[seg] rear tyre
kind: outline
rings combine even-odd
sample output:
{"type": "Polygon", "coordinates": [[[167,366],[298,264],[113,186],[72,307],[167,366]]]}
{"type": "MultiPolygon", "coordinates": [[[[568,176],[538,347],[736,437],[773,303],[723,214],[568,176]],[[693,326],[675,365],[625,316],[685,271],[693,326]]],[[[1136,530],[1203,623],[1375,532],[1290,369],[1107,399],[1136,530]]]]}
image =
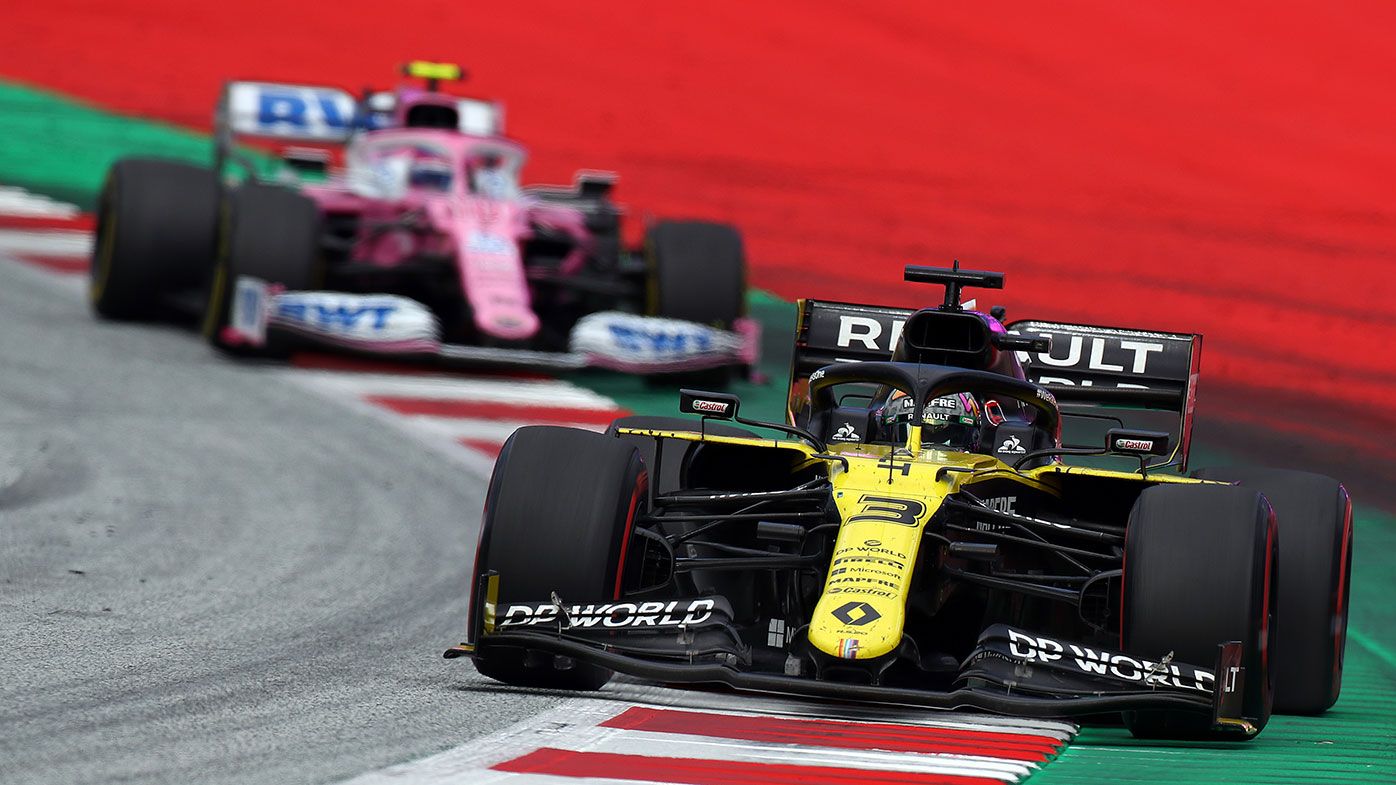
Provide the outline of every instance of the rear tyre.
{"type": "Polygon", "coordinates": [[[1199,471],[1197,477],[1234,483],[1264,493],[1273,508],[1282,534],[1279,552],[1279,605],[1284,609],[1282,622],[1277,629],[1273,650],[1276,684],[1275,711],[1293,714],[1314,714],[1326,711],[1339,698],[1347,624],[1352,542],[1352,505],[1346,489],[1334,479],[1313,473],[1256,467],[1226,467],[1199,471]]]}
{"type": "Polygon", "coordinates": [[[649,268],[649,311],[652,315],[695,322],[730,330],[736,320],[745,313],[746,278],[746,261],[740,232],[725,224],[696,221],[660,221],[648,229],[645,236],[645,253],[649,268]]]}
{"type": "Polygon", "coordinates": [[[160,317],[163,295],[187,289],[196,291],[205,281],[214,256],[220,187],[214,172],[204,168],[171,160],[121,159],[111,166],[99,198],[88,296],[96,314],[107,319],[146,320],[160,317]]]}
{"type": "MultiPolygon", "coordinates": [[[[741,235],[735,228],[724,224],[696,221],[659,221],[645,233],[644,250],[648,267],[648,311],[651,315],[694,322],[730,331],[745,312],[746,286],[746,261],[741,235]]],[[[653,384],[724,387],[731,381],[735,368],[727,366],[704,371],[650,376],[646,380],[653,384]]]]}
{"type": "Polygon", "coordinates": [[[227,329],[231,319],[238,276],[251,276],[292,291],[318,289],[322,278],[319,250],[321,222],[317,206],[307,197],[282,187],[248,183],[229,193],[224,205],[222,233],[219,257],[215,266],[204,316],[203,333],[212,345],[229,353],[243,355],[266,354],[230,340],[227,329]]]}
{"type": "MultiPolygon", "coordinates": [[[[534,426],[519,428],[503,446],[490,482],[477,557],[477,576],[491,569],[499,574],[500,603],[548,601],[555,591],[564,602],[586,602],[619,597],[625,552],[634,519],[644,498],[647,476],[635,447],[597,433],[562,427],[534,426]]],[[[608,669],[564,658],[491,644],[481,640],[474,662],[479,673],[510,685],[571,690],[595,690],[607,683],[613,673],[608,669]]]]}
{"type": "MultiPolygon", "coordinates": [[[[1155,663],[1171,651],[1176,661],[1212,669],[1221,642],[1242,641],[1245,676],[1243,703],[1245,714],[1254,720],[1257,731],[1267,723],[1272,708],[1274,671],[1269,666],[1269,645],[1275,612],[1277,529],[1271,509],[1262,496],[1253,490],[1227,486],[1161,485],[1144,490],[1132,510],[1127,531],[1123,583],[1122,650],[1155,663]]],[[[1189,738],[1236,739],[1236,733],[1212,731],[1208,715],[1177,712],[1128,712],[1124,720],[1134,735],[1143,738],[1189,738]]]]}

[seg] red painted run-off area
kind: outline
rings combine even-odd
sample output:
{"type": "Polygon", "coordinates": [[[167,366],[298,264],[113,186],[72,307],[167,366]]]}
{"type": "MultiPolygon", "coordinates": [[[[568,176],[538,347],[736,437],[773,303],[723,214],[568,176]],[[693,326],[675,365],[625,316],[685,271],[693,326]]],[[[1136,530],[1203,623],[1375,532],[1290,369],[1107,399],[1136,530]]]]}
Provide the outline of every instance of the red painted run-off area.
{"type": "Polygon", "coordinates": [[[919,725],[902,725],[891,723],[864,723],[834,720],[717,714],[644,707],[634,707],[602,723],[602,727],[639,731],[816,747],[946,755],[977,755],[1009,760],[1039,763],[1048,761],[1059,752],[1064,742],[1046,736],[919,725]]]}
{"type": "MultiPolygon", "coordinates": [[[[930,297],[899,281],[903,263],[964,262],[1008,272],[1009,290],[980,300],[1006,303],[1013,314],[1205,332],[1204,377],[1216,383],[1364,403],[1396,390],[1396,103],[1390,98],[1396,6],[1386,1],[1332,3],[926,3],[477,3],[426,1],[395,5],[356,0],[335,3],[56,0],[7,8],[0,29],[0,75],[44,85],[114,108],[205,127],[221,80],[232,76],[382,86],[395,65],[410,57],[457,60],[475,70],[471,91],[507,101],[511,129],[534,148],[534,178],[565,181],[576,166],[619,169],[624,199],[652,213],[708,216],[740,222],[749,237],[754,283],[783,295],[918,304],[930,297]]],[[[1376,421],[1396,421],[1386,407],[1364,407],[1376,421]]]]}

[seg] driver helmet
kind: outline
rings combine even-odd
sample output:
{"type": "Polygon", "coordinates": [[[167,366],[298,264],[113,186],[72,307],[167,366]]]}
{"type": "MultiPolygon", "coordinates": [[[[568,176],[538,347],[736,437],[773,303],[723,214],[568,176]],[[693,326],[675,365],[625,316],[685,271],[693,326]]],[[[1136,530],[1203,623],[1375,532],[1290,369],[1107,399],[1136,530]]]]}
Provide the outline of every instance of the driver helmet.
{"type": "MultiPolygon", "coordinates": [[[[965,452],[976,451],[979,446],[982,420],[981,409],[975,397],[969,393],[958,393],[929,400],[922,411],[921,441],[923,446],[938,446],[965,452]]],[[[905,442],[912,422],[915,405],[914,398],[899,389],[880,408],[876,414],[877,423],[884,437],[894,442],[905,442]]]]}

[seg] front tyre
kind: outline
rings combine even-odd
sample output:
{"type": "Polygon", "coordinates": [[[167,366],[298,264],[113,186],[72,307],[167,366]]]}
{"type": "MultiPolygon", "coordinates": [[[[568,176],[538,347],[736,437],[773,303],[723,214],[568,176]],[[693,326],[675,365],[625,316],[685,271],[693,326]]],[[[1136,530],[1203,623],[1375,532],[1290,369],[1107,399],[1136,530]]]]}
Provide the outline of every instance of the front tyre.
{"type": "MultiPolygon", "coordinates": [[[[476,577],[491,570],[499,574],[499,603],[548,602],[554,592],[567,604],[619,598],[625,556],[634,521],[644,501],[647,476],[636,448],[619,440],[584,430],[547,426],[531,426],[517,429],[501,450],[489,486],[476,560],[476,577]]],[[[542,653],[489,644],[488,637],[479,642],[474,664],[480,674],[515,686],[594,691],[610,681],[611,670],[542,653]]]]}
{"type": "Polygon", "coordinates": [[[313,201],[301,194],[282,187],[248,182],[229,193],[224,205],[220,252],[215,266],[204,315],[203,334],[213,346],[230,354],[251,355],[263,353],[230,340],[228,328],[231,320],[238,276],[251,276],[291,292],[318,289],[322,278],[319,250],[321,222],[318,209],[313,201]]]}
{"type": "MultiPolygon", "coordinates": [[[[1126,537],[1123,583],[1122,648],[1127,653],[1156,663],[1171,651],[1177,661],[1210,669],[1216,661],[1219,643],[1241,641],[1245,674],[1243,708],[1258,732],[1268,722],[1273,702],[1274,671],[1270,666],[1272,631],[1276,608],[1278,535],[1273,512],[1263,496],[1252,490],[1227,485],[1159,485],[1142,491],[1131,512],[1126,537]]],[[[1124,720],[1134,735],[1143,738],[1236,739],[1236,733],[1211,730],[1209,715],[1178,712],[1128,712],[1124,720]]]]}
{"type": "Polygon", "coordinates": [[[1234,483],[1264,493],[1275,512],[1281,535],[1279,554],[1279,605],[1285,610],[1274,640],[1274,668],[1276,672],[1275,711],[1293,714],[1315,714],[1324,712],[1336,702],[1340,693],[1347,624],[1352,550],[1352,502],[1346,490],[1337,480],[1313,473],[1258,467],[1227,467],[1201,470],[1197,477],[1234,483]]]}

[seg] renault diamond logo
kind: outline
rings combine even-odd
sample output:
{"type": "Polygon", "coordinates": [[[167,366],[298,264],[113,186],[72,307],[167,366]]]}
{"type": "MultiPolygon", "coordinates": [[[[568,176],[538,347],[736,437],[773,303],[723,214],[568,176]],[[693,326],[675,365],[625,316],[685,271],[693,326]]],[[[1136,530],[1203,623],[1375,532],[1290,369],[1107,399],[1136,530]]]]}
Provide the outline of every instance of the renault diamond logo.
{"type": "Polygon", "coordinates": [[[848,602],[832,612],[835,617],[845,624],[852,626],[861,626],[877,620],[882,617],[868,602],[848,602]]]}

